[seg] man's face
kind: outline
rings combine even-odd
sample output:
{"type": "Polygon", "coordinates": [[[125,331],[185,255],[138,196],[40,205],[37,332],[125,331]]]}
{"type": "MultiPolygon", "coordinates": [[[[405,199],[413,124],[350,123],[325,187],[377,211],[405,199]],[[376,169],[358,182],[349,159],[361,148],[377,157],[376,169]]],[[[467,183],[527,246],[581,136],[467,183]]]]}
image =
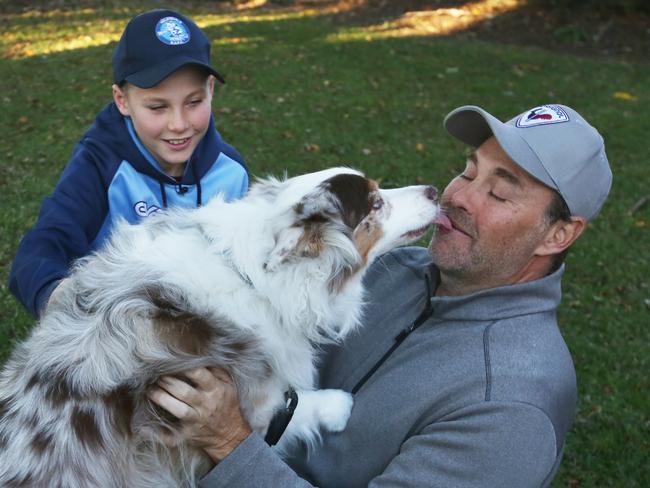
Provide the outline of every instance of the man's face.
{"type": "Polygon", "coordinates": [[[114,98],[121,113],[126,116],[130,116],[137,134],[141,141],[168,175],[179,176],[183,174],[184,166],[207,131],[211,114],[211,103],[214,87],[214,78],[205,76],[201,71],[190,67],[178,70],[153,88],[144,89],[130,84],[126,90],[113,86],[114,98]]]}
{"type": "Polygon", "coordinates": [[[514,163],[493,137],[485,142],[468,158],[464,172],[451,181],[442,195],[442,203],[453,225],[452,229],[439,228],[429,247],[429,251],[442,276],[450,278],[472,289],[478,289],[504,285],[526,280],[536,257],[536,252],[550,227],[544,215],[553,197],[553,191],[537,181],[514,163]]]}

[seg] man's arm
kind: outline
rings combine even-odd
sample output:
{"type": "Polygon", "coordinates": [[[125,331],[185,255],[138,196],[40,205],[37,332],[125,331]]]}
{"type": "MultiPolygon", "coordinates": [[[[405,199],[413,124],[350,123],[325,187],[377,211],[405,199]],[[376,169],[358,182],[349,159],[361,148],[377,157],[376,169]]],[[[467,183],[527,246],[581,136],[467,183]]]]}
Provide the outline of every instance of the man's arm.
{"type": "MultiPolygon", "coordinates": [[[[423,431],[407,439],[398,454],[380,475],[369,481],[368,488],[440,487],[475,488],[485,487],[538,488],[550,484],[556,456],[555,436],[551,421],[536,407],[520,403],[497,403],[487,402],[458,411],[445,420],[428,425],[423,431]]],[[[253,434],[218,465],[203,479],[200,486],[206,488],[235,487],[239,488],[286,487],[307,487],[312,485],[297,476],[264,442],[260,437],[253,434]]],[[[311,454],[318,457],[317,451],[311,454]]]]}
{"type": "MultiPolygon", "coordinates": [[[[442,487],[481,487],[490,488],[495,486],[519,488],[548,486],[555,466],[557,446],[553,426],[546,414],[535,406],[518,402],[489,402],[475,404],[456,411],[442,419],[428,425],[405,440],[398,454],[378,476],[367,483],[372,488],[437,486],[442,487]]],[[[181,394],[179,389],[168,388],[169,392],[188,403],[202,404],[206,411],[214,410],[212,434],[206,435],[206,427],[189,415],[182,420],[189,436],[200,435],[215,447],[220,448],[220,457],[215,460],[216,466],[202,480],[200,486],[204,488],[235,487],[239,488],[288,487],[304,488],[312,485],[300,477],[255,433],[250,434],[235,401],[236,391],[230,382],[217,382],[215,388],[224,390],[231,399],[219,405],[214,396],[211,402],[207,395],[181,394]],[[220,430],[238,431],[238,424],[241,428],[240,433],[246,433],[242,442],[224,448],[224,439],[212,435],[220,430]],[[240,414],[233,416],[233,409],[240,414]]],[[[310,455],[317,461],[317,449],[310,455]]],[[[358,453],[362,463],[363,453],[358,453]]]]}
{"type": "Polygon", "coordinates": [[[208,473],[199,483],[200,488],[271,488],[305,488],[313,486],[294,472],[259,435],[253,433],[208,473]]]}

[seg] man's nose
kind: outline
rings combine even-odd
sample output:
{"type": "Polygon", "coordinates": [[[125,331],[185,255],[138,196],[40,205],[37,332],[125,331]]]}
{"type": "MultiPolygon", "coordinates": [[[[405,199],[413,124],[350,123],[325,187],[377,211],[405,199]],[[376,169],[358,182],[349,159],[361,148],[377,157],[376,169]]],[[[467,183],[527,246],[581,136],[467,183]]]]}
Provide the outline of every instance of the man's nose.
{"type": "Polygon", "coordinates": [[[471,182],[466,182],[464,185],[452,183],[444,192],[443,199],[448,206],[466,210],[468,212],[472,213],[471,210],[474,204],[474,200],[476,189],[472,186],[471,182]]]}

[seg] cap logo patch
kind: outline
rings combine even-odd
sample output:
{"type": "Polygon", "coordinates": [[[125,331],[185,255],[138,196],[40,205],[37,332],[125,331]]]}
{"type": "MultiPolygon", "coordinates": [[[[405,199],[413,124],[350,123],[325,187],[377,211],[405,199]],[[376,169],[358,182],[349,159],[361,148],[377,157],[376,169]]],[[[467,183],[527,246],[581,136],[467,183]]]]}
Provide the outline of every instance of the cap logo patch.
{"type": "Polygon", "coordinates": [[[155,32],[158,39],[162,42],[168,45],[181,45],[190,41],[190,33],[188,28],[181,20],[175,17],[170,16],[161,19],[156,26],[155,32]]]}
{"type": "Polygon", "coordinates": [[[563,110],[559,105],[544,105],[531,109],[520,116],[516,123],[517,127],[523,128],[535,126],[567,122],[569,121],[569,117],[565,110],[563,110]]]}

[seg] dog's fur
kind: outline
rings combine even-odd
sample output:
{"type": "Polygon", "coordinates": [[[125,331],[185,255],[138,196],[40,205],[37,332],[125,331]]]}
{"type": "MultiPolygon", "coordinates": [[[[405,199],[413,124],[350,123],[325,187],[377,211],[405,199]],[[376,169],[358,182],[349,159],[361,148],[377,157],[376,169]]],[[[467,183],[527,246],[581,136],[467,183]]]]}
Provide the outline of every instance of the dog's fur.
{"type": "Polygon", "coordinates": [[[105,248],[76,262],[69,278],[58,288],[28,340],[17,347],[0,376],[0,485],[28,487],[192,486],[207,468],[205,453],[181,440],[173,420],[154,407],[144,393],[162,374],[177,374],[203,365],[228,369],[238,388],[243,413],[255,431],[263,435],[288,386],[299,390],[299,408],[281,442],[315,439],[319,427],[336,431],[344,429],[353,403],[349,394],[336,390],[314,391],[314,346],[341,338],[359,324],[362,302],[362,273],[370,262],[379,254],[420,237],[439,212],[434,190],[428,186],[379,191],[375,182],[348,168],[336,168],[281,181],[275,179],[259,180],[242,200],[228,204],[218,197],[200,209],[167,211],[140,225],[119,224],[105,248]],[[170,447],[168,437],[176,435],[176,443],[170,447]]]}

